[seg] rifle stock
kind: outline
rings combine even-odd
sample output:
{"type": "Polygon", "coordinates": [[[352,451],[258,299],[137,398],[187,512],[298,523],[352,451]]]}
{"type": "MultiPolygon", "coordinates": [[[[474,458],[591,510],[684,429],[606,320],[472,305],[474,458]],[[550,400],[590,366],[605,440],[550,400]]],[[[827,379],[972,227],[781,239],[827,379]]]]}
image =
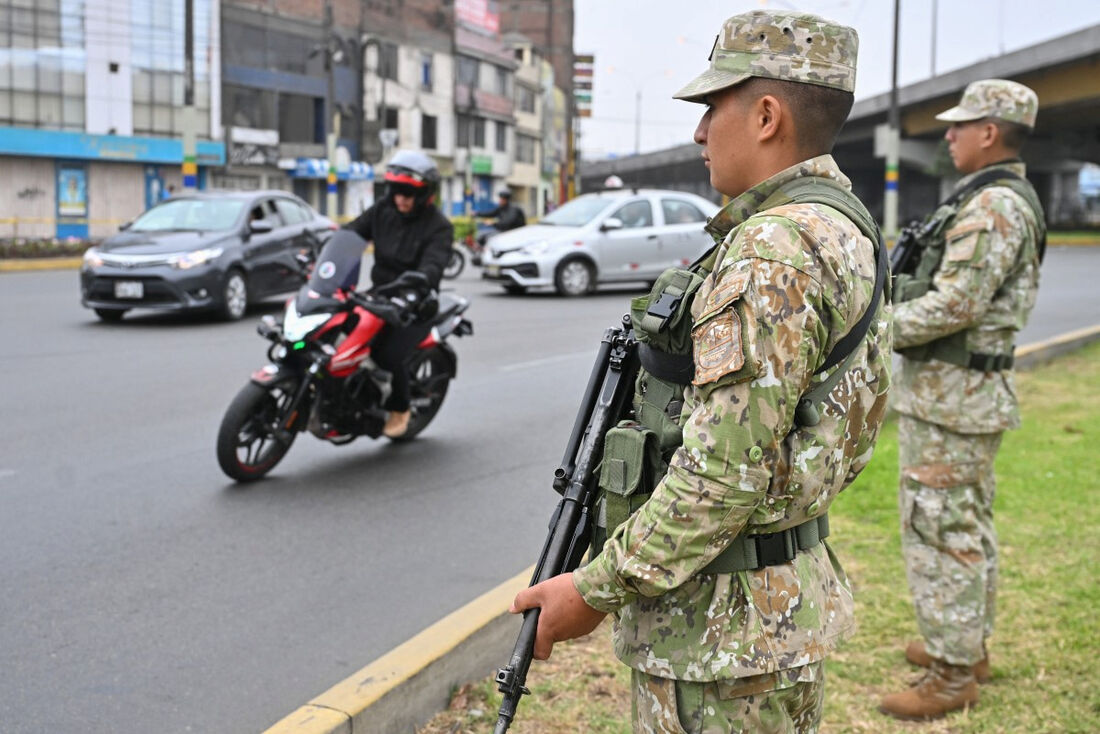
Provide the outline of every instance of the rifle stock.
{"type": "MultiPolygon", "coordinates": [[[[604,433],[618,422],[629,402],[638,365],[637,346],[628,317],[624,317],[622,326],[610,328],[605,332],[562,463],[555,472],[554,489],[563,494],[551,517],[549,530],[529,586],[578,568],[587,548],[591,534],[591,512],[596,493],[595,474],[602,455],[604,433]]],[[[514,718],[521,697],[530,691],[524,686],[531,662],[540,609],[536,608],[524,612],[521,627],[508,664],[498,670],[495,680],[503,697],[494,734],[505,734],[514,718]]]]}

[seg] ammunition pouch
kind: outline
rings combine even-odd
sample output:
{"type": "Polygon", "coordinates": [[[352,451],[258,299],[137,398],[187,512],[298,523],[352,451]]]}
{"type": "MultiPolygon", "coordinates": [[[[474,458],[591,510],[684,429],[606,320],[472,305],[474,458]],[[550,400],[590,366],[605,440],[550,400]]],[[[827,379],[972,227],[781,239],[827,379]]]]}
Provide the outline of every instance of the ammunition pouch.
{"type": "Polygon", "coordinates": [[[628,519],[648,498],[657,483],[667,470],[668,464],[661,456],[658,434],[634,421],[623,421],[605,434],[603,455],[598,480],[600,493],[596,508],[593,546],[596,552],[601,549],[609,532],[628,519]]]}

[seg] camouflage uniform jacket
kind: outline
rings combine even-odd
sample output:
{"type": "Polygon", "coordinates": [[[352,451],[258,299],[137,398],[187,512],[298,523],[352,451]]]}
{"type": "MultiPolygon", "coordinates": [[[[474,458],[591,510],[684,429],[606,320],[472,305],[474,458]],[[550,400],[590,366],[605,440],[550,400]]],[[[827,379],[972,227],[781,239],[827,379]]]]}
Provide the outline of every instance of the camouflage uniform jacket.
{"type": "Polygon", "coordinates": [[[706,681],[745,677],[817,662],[854,629],[853,602],[844,573],[825,543],[798,554],[793,562],[735,574],[699,573],[741,532],[762,533],[788,528],[825,513],[833,499],[867,465],[885,410],[891,356],[887,306],[882,305],[847,374],[828,397],[817,427],[792,430],[796,402],[831,348],[861,317],[871,298],[875,277],[874,247],[853,223],[834,209],[817,204],[790,204],[758,212],[760,205],[783,184],[805,175],[828,176],[847,187],[851,184],[827,154],[784,170],[731,201],[707,226],[722,241],[715,270],[701,286],[692,304],[695,373],[682,412],[683,441],[666,474],[645,504],[613,533],[601,553],[573,574],[574,585],[592,608],[616,613],[615,649],[622,662],[646,673],[679,680],[706,681]]]}
{"type": "MultiPolygon", "coordinates": [[[[942,264],[934,276],[932,289],[921,297],[894,305],[894,336],[896,348],[920,345],[965,330],[968,351],[989,354],[1012,354],[1016,332],[1024,327],[1036,299],[1039,276],[1038,244],[1041,230],[1035,214],[1024,198],[1007,187],[994,185],[980,189],[943,228],[946,244],[942,264]]],[[[899,389],[893,393],[897,411],[963,433],[991,433],[1019,427],[1019,413],[1011,370],[984,372],[935,360],[921,361],[903,358],[899,389]]],[[[990,167],[1007,169],[1023,177],[1023,163],[1013,162],[990,167]]],[[[961,188],[978,171],[958,181],[961,188]]]]}

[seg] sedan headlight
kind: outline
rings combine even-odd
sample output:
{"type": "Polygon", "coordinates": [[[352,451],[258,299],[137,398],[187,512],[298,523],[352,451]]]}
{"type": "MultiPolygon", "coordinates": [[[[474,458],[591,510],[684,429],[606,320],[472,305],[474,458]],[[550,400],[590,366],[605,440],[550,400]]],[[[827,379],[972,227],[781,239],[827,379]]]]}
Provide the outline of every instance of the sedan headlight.
{"type": "Polygon", "coordinates": [[[98,249],[94,247],[90,247],[83,253],[83,267],[87,269],[99,267],[103,265],[103,260],[98,249]]]}
{"type": "Polygon", "coordinates": [[[211,261],[220,256],[224,251],[224,247],[213,247],[169,256],[168,261],[171,266],[180,269],[187,269],[201,265],[211,261]]]}
{"type": "Polygon", "coordinates": [[[544,240],[520,248],[519,252],[529,255],[540,255],[546,252],[552,248],[552,243],[548,241],[544,240]]]}

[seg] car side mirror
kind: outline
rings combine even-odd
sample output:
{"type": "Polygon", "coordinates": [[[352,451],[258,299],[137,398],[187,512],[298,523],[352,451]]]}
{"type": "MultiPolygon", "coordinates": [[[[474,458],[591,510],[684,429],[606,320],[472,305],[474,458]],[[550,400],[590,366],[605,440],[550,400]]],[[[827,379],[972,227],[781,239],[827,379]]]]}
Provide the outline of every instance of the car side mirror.
{"type": "Polygon", "coordinates": [[[250,222],[249,229],[252,233],[267,233],[272,231],[273,229],[271,222],[265,219],[253,220],[250,222]]]}
{"type": "Polygon", "coordinates": [[[621,219],[614,217],[610,217],[601,224],[600,229],[602,231],[609,231],[622,229],[625,226],[621,219]]]}
{"type": "Polygon", "coordinates": [[[119,227],[119,230],[122,231],[128,230],[133,224],[133,220],[122,223],[119,227]]]}

